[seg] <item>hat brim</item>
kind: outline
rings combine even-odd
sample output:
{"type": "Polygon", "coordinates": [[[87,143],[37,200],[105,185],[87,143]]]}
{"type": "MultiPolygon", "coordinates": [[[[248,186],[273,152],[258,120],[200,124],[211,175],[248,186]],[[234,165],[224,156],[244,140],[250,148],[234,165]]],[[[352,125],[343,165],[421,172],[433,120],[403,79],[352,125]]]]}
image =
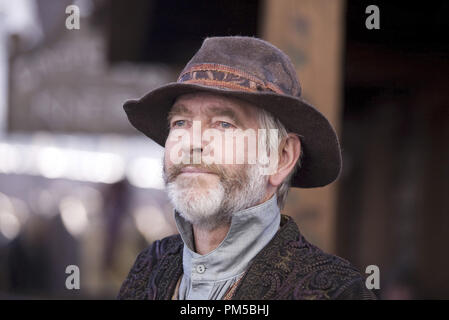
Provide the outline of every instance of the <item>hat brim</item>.
{"type": "Polygon", "coordinates": [[[129,120],[133,126],[164,148],[168,132],[168,125],[167,121],[168,113],[176,99],[180,95],[198,92],[207,92],[240,99],[264,109],[272,114],[282,122],[289,132],[294,132],[301,136],[302,153],[301,166],[292,178],[291,187],[311,188],[324,186],[334,181],[339,176],[341,169],[341,153],[337,135],[328,120],[316,108],[300,98],[268,92],[247,92],[216,88],[195,84],[177,83],[178,82],[165,85],[153,90],[138,100],[127,101],[123,106],[129,120]]]}

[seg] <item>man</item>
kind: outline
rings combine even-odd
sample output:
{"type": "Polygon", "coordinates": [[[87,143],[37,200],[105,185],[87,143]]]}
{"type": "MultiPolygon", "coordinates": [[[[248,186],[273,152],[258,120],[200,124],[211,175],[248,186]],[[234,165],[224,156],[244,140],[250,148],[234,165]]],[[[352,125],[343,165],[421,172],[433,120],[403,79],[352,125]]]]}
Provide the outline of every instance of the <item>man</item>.
{"type": "Polygon", "coordinates": [[[292,218],[280,213],[290,186],[308,188],[324,186],[334,181],[341,171],[341,154],[337,137],[332,127],[322,114],[301,98],[301,88],[293,66],[288,57],[277,48],[260,39],[247,37],[217,37],[206,39],[202,46],[183,70],[177,82],[155,89],[139,100],[127,102],[124,107],[130,121],[136,128],[164,147],[164,177],[169,198],[173,204],[176,224],[180,233],[155,242],[140,254],[121,288],[118,298],[123,299],[372,299],[376,297],[365,287],[363,277],[347,260],[325,253],[308,242],[301,234],[292,218]]]}

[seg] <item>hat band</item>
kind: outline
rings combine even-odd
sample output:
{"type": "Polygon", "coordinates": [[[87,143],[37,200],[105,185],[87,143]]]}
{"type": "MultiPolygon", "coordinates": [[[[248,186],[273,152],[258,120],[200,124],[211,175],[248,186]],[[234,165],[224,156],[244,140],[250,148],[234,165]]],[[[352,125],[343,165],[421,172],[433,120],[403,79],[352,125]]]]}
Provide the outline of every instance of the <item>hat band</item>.
{"type": "Polygon", "coordinates": [[[204,85],[206,86],[223,88],[253,92],[274,92],[280,94],[286,94],[277,86],[272,83],[264,81],[241,70],[227,66],[218,64],[196,64],[185,71],[178,77],[178,82],[204,85]]]}

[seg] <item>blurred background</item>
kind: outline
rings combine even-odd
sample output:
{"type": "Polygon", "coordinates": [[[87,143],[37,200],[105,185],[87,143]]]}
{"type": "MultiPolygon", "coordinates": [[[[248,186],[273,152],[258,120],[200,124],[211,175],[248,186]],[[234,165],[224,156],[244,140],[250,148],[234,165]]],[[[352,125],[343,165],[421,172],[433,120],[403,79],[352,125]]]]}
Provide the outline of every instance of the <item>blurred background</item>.
{"type": "Polygon", "coordinates": [[[380,289],[375,292],[381,299],[449,299],[449,42],[449,3],[443,0],[417,4],[402,1],[284,0],[216,1],[132,0],[0,0],[0,299],[113,299],[139,252],[154,241],[177,232],[163,186],[161,171],[162,148],[135,130],[128,122],[122,107],[124,100],[140,97],[153,88],[176,79],[179,72],[207,36],[240,35],[256,36],[270,41],[288,54],[297,68],[305,98],[325,114],[337,130],[343,147],[343,172],[338,182],[323,188],[307,190],[291,189],[284,213],[292,216],[307,239],[327,251],[349,259],[363,274],[368,264],[380,267],[380,289]],[[81,279],[80,290],[66,290],[67,265],[79,265],[81,279]],[[66,7],[73,4],[80,9],[80,29],[66,29],[66,7]],[[380,29],[367,29],[365,22],[370,14],[364,11],[373,3],[380,9],[380,29]]]}

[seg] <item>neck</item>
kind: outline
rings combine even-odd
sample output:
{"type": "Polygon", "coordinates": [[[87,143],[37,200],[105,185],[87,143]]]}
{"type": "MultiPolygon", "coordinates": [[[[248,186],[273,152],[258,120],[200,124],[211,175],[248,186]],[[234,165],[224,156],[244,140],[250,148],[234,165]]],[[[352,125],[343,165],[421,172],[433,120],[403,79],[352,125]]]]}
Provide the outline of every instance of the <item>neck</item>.
{"type": "Polygon", "coordinates": [[[223,241],[226,236],[228,232],[230,227],[230,223],[222,225],[212,230],[203,229],[197,226],[193,225],[193,229],[195,246],[195,251],[200,254],[204,255],[212,251],[219,246],[219,244],[223,241]]]}
{"type": "MultiPolygon", "coordinates": [[[[196,225],[193,225],[194,242],[195,246],[195,251],[199,254],[204,255],[216,249],[225,238],[230,228],[231,224],[227,223],[228,224],[221,225],[216,228],[212,230],[207,230],[200,227],[196,225]]],[[[268,193],[261,201],[254,205],[255,206],[263,203],[268,200],[272,197],[274,193],[268,193]]]]}

